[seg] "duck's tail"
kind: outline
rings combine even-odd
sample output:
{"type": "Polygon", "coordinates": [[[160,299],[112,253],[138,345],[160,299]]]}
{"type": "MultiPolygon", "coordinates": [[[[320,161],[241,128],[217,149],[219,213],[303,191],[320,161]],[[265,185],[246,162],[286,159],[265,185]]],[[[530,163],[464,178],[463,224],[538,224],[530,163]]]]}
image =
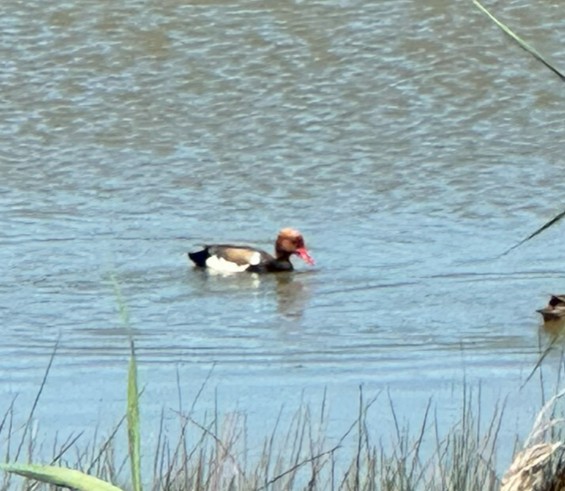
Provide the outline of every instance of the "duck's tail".
{"type": "Polygon", "coordinates": [[[189,252],[188,255],[191,261],[193,261],[196,266],[201,267],[206,267],[206,261],[210,256],[207,246],[205,248],[199,251],[193,252],[189,252]]]}

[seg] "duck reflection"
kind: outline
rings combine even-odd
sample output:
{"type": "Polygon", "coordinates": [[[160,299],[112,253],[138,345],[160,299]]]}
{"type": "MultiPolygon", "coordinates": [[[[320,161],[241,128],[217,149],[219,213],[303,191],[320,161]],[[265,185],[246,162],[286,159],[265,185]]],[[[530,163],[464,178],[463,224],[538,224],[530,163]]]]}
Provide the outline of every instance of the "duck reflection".
{"type": "Polygon", "coordinates": [[[309,289],[299,278],[311,273],[284,272],[268,275],[264,275],[253,273],[232,273],[220,273],[210,270],[195,270],[191,271],[190,280],[201,293],[225,294],[231,292],[241,294],[250,293],[259,294],[262,299],[275,297],[277,311],[280,315],[293,319],[300,319],[303,315],[310,298],[309,289]]]}
{"type": "Polygon", "coordinates": [[[302,318],[309,299],[309,291],[301,281],[297,278],[297,274],[284,273],[276,275],[277,309],[281,315],[294,319],[302,318]]]}

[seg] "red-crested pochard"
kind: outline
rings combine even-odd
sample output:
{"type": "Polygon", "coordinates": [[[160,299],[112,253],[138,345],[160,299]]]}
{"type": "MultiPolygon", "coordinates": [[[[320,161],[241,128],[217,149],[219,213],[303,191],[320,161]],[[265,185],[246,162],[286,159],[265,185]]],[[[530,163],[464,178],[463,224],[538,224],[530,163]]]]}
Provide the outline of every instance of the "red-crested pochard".
{"type": "Polygon", "coordinates": [[[207,245],[200,251],[188,253],[189,258],[194,262],[196,266],[222,272],[240,272],[244,271],[258,273],[293,271],[293,266],[290,261],[290,257],[293,253],[311,265],[315,263],[305,246],[303,237],[298,231],[290,228],[285,228],[280,231],[275,243],[275,257],[262,250],[247,246],[220,244],[222,245],[207,245]]]}

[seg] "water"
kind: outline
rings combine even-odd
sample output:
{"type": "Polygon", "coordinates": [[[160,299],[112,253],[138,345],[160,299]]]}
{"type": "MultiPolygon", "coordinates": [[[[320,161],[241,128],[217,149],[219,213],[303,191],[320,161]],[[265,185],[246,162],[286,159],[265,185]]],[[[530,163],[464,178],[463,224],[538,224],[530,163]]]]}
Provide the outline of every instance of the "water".
{"type": "MultiPolygon", "coordinates": [[[[355,2],[148,2],[5,2],[1,19],[0,183],[1,305],[0,389],[8,402],[17,393],[20,407],[29,409],[57,340],[60,346],[36,415],[45,436],[116,422],[123,413],[128,342],[112,281],[118,281],[134,329],[145,396],[143,417],[148,428],[156,427],[161,409],[178,408],[179,386],[186,405],[207,381],[197,409],[244,410],[267,433],[282,407],[295,408],[303,401],[319,404],[326,389],[336,435],[355,418],[359,385],[369,394],[389,391],[399,417],[418,422],[430,396],[446,428],[460,417],[463,384],[482,391],[487,412],[506,395],[510,401],[502,434],[510,446],[516,433],[526,434],[541,401],[538,381],[525,383],[547,338],[535,312],[565,281],[561,254],[563,226],[557,226],[508,255],[498,255],[563,209],[562,160],[565,112],[561,99],[562,82],[510,41],[468,2],[412,1],[355,2]],[[210,277],[189,267],[185,252],[209,241],[250,243],[269,250],[278,230],[286,225],[300,228],[317,263],[313,269],[299,263],[296,274],[265,277],[210,277]]],[[[498,15],[562,68],[565,55],[559,35],[565,23],[559,4],[514,2],[498,15]]],[[[550,386],[559,369],[558,353],[544,361],[544,374],[550,386]]],[[[374,419],[391,421],[388,402],[374,407],[374,419]]]]}

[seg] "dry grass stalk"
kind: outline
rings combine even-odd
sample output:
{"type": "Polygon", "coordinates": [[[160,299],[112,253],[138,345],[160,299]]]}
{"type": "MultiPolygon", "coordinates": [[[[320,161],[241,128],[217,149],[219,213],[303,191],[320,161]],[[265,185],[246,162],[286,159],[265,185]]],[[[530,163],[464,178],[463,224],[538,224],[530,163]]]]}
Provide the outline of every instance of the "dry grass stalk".
{"type": "Polygon", "coordinates": [[[502,480],[500,491],[558,491],[565,490],[565,445],[561,442],[554,443],[542,443],[531,446],[521,451],[516,457],[508,470],[502,480]]]}
{"type": "Polygon", "coordinates": [[[559,438],[560,432],[556,427],[565,422],[563,418],[555,418],[555,407],[558,401],[565,395],[565,391],[561,391],[550,399],[539,412],[533,427],[522,451],[518,453],[502,480],[500,491],[565,491],[565,443],[559,438]]]}

